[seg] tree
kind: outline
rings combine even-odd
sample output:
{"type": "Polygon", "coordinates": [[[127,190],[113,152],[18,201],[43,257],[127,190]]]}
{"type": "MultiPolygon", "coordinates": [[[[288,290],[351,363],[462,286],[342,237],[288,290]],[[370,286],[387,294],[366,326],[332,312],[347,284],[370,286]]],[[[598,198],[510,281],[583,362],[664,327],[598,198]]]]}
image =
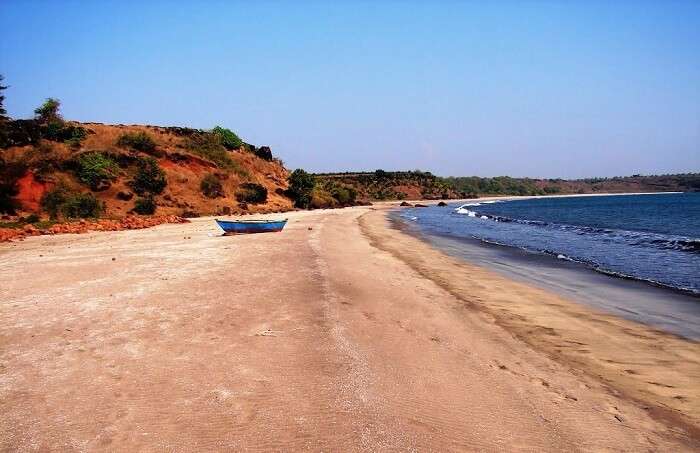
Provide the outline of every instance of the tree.
{"type": "Polygon", "coordinates": [[[39,123],[43,124],[58,123],[62,123],[63,119],[59,113],[60,101],[56,99],[52,98],[48,98],[41,106],[35,109],[35,118],[39,123]]]}
{"type": "Polygon", "coordinates": [[[288,178],[289,185],[288,194],[293,201],[296,207],[305,208],[309,208],[311,201],[311,194],[316,185],[315,177],[302,169],[296,169],[288,178]]]}
{"type": "Polygon", "coordinates": [[[2,90],[3,91],[9,87],[7,86],[2,85],[2,80],[3,82],[4,78],[1,74],[0,76],[0,123],[8,120],[7,114],[6,110],[4,106],[4,101],[5,97],[2,93],[2,90]]]}

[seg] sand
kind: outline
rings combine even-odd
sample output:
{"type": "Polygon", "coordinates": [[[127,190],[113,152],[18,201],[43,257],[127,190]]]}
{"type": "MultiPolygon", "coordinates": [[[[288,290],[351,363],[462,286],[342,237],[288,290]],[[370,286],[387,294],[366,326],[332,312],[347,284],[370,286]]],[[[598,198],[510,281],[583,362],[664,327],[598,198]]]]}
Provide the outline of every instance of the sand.
{"type": "Polygon", "coordinates": [[[144,230],[34,237],[20,243],[0,244],[0,438],[0,451],[651,451],[691,451],[700,448],[698,433],[698,344],[599,313],[556,296],[447,257],[414,238],[388,227],[385,206],[292,213],[283,233],[221,237],[211,218],[144,230]]]}

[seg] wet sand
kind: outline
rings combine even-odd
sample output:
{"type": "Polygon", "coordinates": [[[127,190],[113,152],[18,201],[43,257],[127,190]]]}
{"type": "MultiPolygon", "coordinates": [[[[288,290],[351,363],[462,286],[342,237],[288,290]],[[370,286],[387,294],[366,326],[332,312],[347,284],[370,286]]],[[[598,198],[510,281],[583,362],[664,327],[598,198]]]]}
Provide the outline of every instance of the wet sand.
{"type": "Polygon", "coordinates": [[[414,222],[407,222],[394,212],[391,216],[393,225],[429,243],[447,254],[475,265],[493,270],[504,276],[554,292],[565,298],[607,313],[660,329],[696,341],[700,340],[700,297],[652,285],[648,282],[611,276],[594,270],[582,263],[569,261],[512,247],[486,243],[477,239],[430,234],[421,230],[414,222]]]}
{"type": "Polygon", "coordinates": [[[212,219],[196,219],[190,224],[160,226],[146,230],[28,238],[22,243],[0,244],[0,447],[4,451],[690,451],[698,448],[699,345],[600,313],[447,256],[412,237],[390,228],[384,207],[291,213],[284,233],[221,238],[212,219]]]}

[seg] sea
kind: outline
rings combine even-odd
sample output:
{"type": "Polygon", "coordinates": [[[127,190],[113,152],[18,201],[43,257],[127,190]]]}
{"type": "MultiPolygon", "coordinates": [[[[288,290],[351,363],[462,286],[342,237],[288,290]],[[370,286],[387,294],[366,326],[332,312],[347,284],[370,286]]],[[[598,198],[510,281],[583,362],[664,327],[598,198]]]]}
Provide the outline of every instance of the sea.
{"type": "Polygon", "coordinates": [[[507,275],[560,293],[582,303],[685,337],[700,339],[700,193],[663,193],[653,194],[529,198],[525,199],[478,200],[451,204],[445,207],[410,208],[395,212],[392,216],[397,225],[427,241],[449,254],[507,275]]]}

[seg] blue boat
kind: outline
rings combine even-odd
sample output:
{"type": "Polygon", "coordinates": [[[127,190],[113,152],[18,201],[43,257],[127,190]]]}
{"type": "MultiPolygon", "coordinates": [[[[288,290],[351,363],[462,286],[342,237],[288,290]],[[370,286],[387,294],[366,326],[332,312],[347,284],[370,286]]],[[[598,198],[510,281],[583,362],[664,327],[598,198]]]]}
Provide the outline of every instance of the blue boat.
{"type": "Polygon", "coordinates": [[[264,233],[267,232],[277,232],[282,231],[287,222],[287,219],[279,220],[246,220],[226,221],[216,219],[217,224],[222,228],[227,235],[238,234],[264,233]]]}

